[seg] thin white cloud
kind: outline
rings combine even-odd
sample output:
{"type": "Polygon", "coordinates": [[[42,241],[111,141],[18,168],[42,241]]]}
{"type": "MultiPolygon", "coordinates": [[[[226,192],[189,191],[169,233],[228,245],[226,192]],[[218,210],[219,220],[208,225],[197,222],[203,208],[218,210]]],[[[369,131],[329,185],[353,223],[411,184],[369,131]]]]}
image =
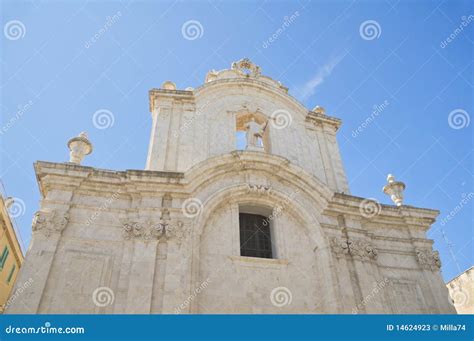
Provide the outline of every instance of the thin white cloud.
{"type": "Polygon", "coordinates": [[[317,87],[321,85],[324,81],[332,72],[337,65],[343,60],[346,55],[346,53],[333,58],[327,63],[320,67],[318,69],[312,78],[304,84],[301,88],[299,92],[300,97],[305,100],[311,96],[315,93],[317,87]]]}

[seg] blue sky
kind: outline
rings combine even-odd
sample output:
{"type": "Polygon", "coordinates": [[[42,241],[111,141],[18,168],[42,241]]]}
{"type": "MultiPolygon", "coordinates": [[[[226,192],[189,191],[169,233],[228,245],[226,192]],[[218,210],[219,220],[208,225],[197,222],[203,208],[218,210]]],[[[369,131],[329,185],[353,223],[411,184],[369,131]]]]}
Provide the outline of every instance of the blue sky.
{"type": "Polygon", "coordinates": [[[68,161],[67,140],[86,130],[96,150],[83,163],[94,167],[119,170],[144,169],[151,124],[148,108],[148,90],[172,79],[180,89],[202,85],[207,70],[228,68],[233,61],[248,57],[261,67],[264,74],[280,81],[289,88],[289,92],[310,109],[317,105],[323,106],[328,114],[344,120],[338,139],[352,194],[376,199],[383,203],[392,203],[381,191],[389,172],[407,184],[405,204],[440,209],[441,215],[429,233],[441,255],[444,279],[449,279],[473,264],[473,204],[469,193],[473,192],[472,124],[470,120],[473,113],[473,66],[474,14],[472,2],[462,1],[189,1],[110,1],[1,1],[1,72],[1,163],[0,174],[8,195],[16,197],[23,203],[16,221],[26,246],[31,238],[31,218],[39,206],[39,193],[32,164],[38,160],[61,162],[68,161]],[[113,126],[99,130],[93,125],[92,115],[101,108],[113,113],[113,126]],[[183,35],[183,24],[193,20],[198,34],[190,40],[183,35]],[[461,209],[442,226],[441,221],[463,201],[461,209]],[[362,125],[370,117],[370,123],[362,125]]]}

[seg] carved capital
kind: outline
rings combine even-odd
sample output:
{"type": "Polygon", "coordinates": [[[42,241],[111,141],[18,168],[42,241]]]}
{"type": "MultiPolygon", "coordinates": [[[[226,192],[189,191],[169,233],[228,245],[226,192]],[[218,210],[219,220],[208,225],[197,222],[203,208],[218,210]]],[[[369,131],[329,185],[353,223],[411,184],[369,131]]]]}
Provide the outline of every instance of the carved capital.
{"type": "Polygon", "coordinates": [[[430,249],[416,249],[415,251],[418,263],[420,264],[421,268],[434,271],[438,271],[441,267],[441,261],[439,257],[439,253],[430,249]]]}
{"type": "Polygon", "coordinates": [[[55,211],[51,212],[41,211],[37,211],[34,216],[32,224],[32,230],[35,234],[37,232],[44,233],[48,237],[53,233],[61,234],[66,227],[69,221],[69,214],[64,212],[55,211]]]}
{"type": "Polygon", "coordinates": [[[189,226],[181,221],[176,221],[175,223],[169,224],[165,232],[166,238],[174,239],[179,243],[180,243],[189,235],[190,229],[189,231],[189,226]]]}
{"type": "Polygon", "coordinates": [[[154,240],[169,239],[174,238],[179,242],[187,236],[188,230],[185,226],[185,224],[180,221],[173,221],[165,219],[161,219],[158,221],[154,221],[150,220],[141,222],[131,221],[127,221],[122,224],[124,239],[128,240],[132,239],[149,241],[154,240]]]}
{"type": "Polygon", "coordinates": [[[363,240],[353,239],[348,239],[335,237],[331,239],[331,246],[333,251],[338,258],[348,255],[358,260],[365,261],[374,261],[377,259],[378,251],[374,246],[367,242],[363,240]]]}

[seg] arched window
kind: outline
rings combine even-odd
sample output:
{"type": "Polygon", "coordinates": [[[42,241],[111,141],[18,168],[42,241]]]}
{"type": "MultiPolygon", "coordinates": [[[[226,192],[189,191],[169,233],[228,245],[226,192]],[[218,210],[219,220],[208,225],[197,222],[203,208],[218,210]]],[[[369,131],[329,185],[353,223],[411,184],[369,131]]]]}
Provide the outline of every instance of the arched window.
{"type": "Polygon", "coordinates": [[[265,116],[259,113],[241,113],[236,116],[236,130],[235,134],[236,140],[236,150],[248,150],[269,152],[270,148],[269,133],[270,128],[267,120],[265,116]]]}
{"type": "Polygon", "coordinates": [[[241,206],[239,209],[239,220],[240,242],[240,255],[245,257],[274,258],[275,253],[272,240],[272,223],[270,211],[264,208],[247,206],[241,206]]]}

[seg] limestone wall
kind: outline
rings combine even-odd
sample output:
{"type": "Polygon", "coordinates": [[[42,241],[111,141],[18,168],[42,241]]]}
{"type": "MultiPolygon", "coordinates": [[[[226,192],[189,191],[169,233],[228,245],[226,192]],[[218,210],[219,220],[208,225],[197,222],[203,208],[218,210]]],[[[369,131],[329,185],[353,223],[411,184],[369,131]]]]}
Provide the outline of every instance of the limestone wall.
{"type": "Polygon", "coordinates": [[[341,121],[322,115],[309,114],[308,110],[291,97],[283,90],[250,78],[239,78],[213,81],[193,91],[178,91],[155,89],[150,92],[150,97],[153,125],[146,170],[152,170],[185,172],[193,166],[211,157],[232,152],[237,149],[236,134],[237,128],[236,123],[239,115],[249,114],[259,117],[268,122],[266,130],[269,143],[265,152],[283,157],[319,179],[335,191],[348,193],[349,190],[335,135],[341,121]],[[279,126],[274,119],[278,116],[288,121],[279,126]]]}
{"type": "Polygon", "coordinates": [[[74,165],[40,162],[35,166],[43,198],[33,224],[33,239],[16,286],[28,281],[32,283],[10,306],[7,313],[448,313],[454,312],[439,272],[440,262],[425,234],[438,212],[408,206],[396,207],[383,205],[376,216],[363,216],[360,209],[362,198],[334,193],[323,183],[281,157],[254,152],[240,152],[214,157],[195,166],[185,173],[138,171],[115,172],[74,165]],[[238,210],[248,207],[275,212],[271,219],[272,242],[274,247],[274,260],[240,256],[238,210]]]}

